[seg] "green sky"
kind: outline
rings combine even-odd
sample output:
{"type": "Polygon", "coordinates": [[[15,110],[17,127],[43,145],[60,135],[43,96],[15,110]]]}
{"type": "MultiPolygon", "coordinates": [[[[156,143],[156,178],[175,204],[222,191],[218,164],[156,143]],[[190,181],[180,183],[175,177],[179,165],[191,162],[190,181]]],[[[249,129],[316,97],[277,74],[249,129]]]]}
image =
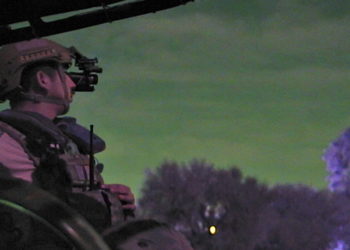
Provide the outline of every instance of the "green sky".
{"type": "Polygon", "coordinates": [[[318,187],[325,187],[326,170],[321,158],[324,147],[349,125],[350,69],[350,2],[337,0],[279,0],[234,1],[230,0],[199,0],[193,3],[171,10],[49,37],[66,45],[73,45],[89,56],[97,56],[104,71],[95,93],[79,93],[69,115],[76,116],[84,125],[95,124],[95,130],[106,139],[109,148],[97,158],[105,163],[105,177],[108,182],[119,182],[129,184],[137,193],[142,184],[145,169],[157,167],[165,160],[187,162],[194,158],[206,160],[221,168],[238,166],[245,175],[254,176],[265,183],[302,183],[318,187]]]}

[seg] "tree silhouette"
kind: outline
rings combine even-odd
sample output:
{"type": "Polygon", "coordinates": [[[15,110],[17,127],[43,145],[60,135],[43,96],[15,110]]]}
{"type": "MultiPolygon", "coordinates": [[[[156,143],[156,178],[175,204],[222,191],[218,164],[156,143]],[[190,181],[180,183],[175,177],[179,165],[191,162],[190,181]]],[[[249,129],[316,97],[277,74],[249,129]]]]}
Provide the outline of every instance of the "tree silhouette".
{"type": "Polygon", "coordinates": [[[319,191],[303,185],[280,185],[272,187],[259,183],[255,178],[244,178],[239,170],[234,167],[227,169],[216,169],[213,165],[203,161],[194,160],[188,164],[179,164],[175,162],[164,162],[157,170],[147,172],[147,177],[142,190],[142,197],[139,201],[140,216],[147,218],[151,218],[167,223],[177,230],[185,234],[195,249],[204,250],[214,249],[227,250],[288,250],[303,249],[314,250],[327,249],[339,239],[346,239],[350,230],[346,228],[350,218],[348,211],[350,204],[349,200],[343,194],[336,194],[326,191],[319,191]],[[210,226],[216,226],[217,234],[209,233],[210,226]]]}

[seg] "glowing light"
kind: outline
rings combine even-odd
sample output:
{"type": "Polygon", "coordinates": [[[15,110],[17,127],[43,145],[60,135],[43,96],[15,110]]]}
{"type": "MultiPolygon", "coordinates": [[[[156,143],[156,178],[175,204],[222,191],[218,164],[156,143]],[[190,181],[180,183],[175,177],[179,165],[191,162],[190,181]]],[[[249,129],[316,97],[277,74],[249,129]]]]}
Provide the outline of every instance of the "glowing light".
{"type": "Polygon", "coordinates": [[[217,234],[218,230],[216,226],[213,225],[209,227],[208,230],[210,235],[214,235],[217,234]]]}

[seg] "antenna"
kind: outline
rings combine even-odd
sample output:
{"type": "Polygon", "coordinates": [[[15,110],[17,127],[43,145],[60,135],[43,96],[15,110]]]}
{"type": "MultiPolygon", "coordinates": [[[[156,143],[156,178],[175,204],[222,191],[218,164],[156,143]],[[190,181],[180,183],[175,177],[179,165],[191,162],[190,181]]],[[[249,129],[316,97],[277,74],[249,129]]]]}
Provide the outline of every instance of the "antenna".
{"type": "Polygon", "coordinates": [[[89,190],[93,190],[95,185],[94,178],[94,168],[95,162],[94,157],[93,142],[94,128],[94,127],[91,123],[90,128],[90,140],[89,165],[89,190]]]}

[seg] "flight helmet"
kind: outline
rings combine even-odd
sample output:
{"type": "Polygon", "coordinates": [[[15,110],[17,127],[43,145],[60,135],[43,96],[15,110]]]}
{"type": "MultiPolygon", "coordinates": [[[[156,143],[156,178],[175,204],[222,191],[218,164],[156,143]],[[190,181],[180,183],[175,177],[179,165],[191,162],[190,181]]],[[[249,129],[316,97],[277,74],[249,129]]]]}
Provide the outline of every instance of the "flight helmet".
{"type": "Polygon", "coordinates": [[[67,66],[71,65],[72,61],[72,53],[71,49],[65,47],[55,42],[45,39],[39,38],[41,39],[31,39],[33,40],[19,42],[2,46],[0,50],[0,102],[3,102],[9,99],[17,93],[21,93],[21,79],[23,71],[30,66],[41,62],[50,61],[54,61],[67,66]]]}

